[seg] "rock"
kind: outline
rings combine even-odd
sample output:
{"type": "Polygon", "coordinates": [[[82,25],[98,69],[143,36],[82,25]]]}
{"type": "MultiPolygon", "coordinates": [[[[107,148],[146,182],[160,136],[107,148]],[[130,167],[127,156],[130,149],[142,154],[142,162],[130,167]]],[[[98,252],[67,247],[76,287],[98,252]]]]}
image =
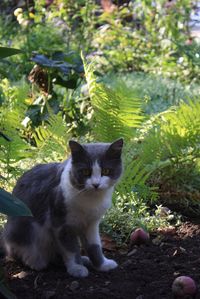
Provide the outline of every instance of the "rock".
{"type": "Polygon", "coordinates": [[[13,277],[21,279],[26,277],[29,273],[24,271],[22,271],[14,275],[13,276],[13,277]]]}
{"type": "Polygon", "coordinates": [[[157,246],[159,246],[160,245],[162,241],[160,237],[161,236],[158,236],[152,240],[152,243],[157,246]]]}
{"type": "Polygon", "coordinates": [[[77,281],[72,281],[69,287],[69,288],[72,292],[76,291],[79,287],[79,282],[77,281]]]}
{"type": "Polygon", "coordinates": [[[111,291],[107,288],[102,287],[104,288],[99,289],[100,292],[105,295],[111,295],[110,292],[111,291]]]}
{"type": "Polygon", "coordinates": [[[106,281],[105,284],[107,286],[112,282],[110,281],[106,281]]]}
{"type": "Polygon", "coordinates": [[[130,251],[127,255],[127,256],[131,256],[135,254],[137,251],[137,249],[134,249],[130,251]]]}
{"type": "Polygon", "coordinates": [[[54,297],[56,293],[53,289],[52,291],[46,291],[45,294],[45,299],[50,299],[54,297]]]}

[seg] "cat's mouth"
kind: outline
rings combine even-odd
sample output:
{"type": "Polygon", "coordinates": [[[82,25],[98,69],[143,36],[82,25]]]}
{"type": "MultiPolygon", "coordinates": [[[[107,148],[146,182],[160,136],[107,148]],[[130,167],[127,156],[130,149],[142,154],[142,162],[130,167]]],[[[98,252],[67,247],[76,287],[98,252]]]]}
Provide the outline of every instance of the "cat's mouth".
{"type": "Polygon", "coordinates": [[[99,193],[106,190],[108,188],[100,186],[98,187],[91,186],[87,188],[86,189],[86,190],[94,193],[99,193]]]}

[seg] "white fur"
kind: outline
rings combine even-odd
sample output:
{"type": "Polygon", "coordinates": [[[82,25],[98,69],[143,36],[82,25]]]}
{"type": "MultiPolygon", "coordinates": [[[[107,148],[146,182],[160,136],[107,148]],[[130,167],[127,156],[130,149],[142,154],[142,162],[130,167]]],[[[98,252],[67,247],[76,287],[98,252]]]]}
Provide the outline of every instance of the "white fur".
{"type": "Polygon", "coordinates": [[[104,261],[103,264],[97,269],[100,271],[106,272],[110,270],[115,269],[118,265],[114,260],[110,259],[108,259],[104,257],[104,261]]]}
{"type": "MultiPolygon", "coordinates": [[[[85,235],[89,244],[98,244],[101,248],[101,242],[99,232],[99,223],[102,217],[106,211],[111,205],[113,189],[114,189],[113,185],[108,177],[101,176],[101,170],[97,162],[93,165],[91,178],[88,179],[86,183],[86,187],[84,191],[80,191],[74,188],[70,182],[69,175],[71,167],[71,160],[69,160],[61,176],[60,188],[61,188],[67,207],[67,219],[66,217],[67,224],[76,227],[84,232],[84,236],[85,235]],[[99,184],[99,189],[94,188],[94,184],[99,184]]],[[[65,263],[67,268],[68,273],[76,277],[85,277],[88,275],[88,271],[86,267],[82,265],[76,264],[74,255],[71,256],[69,255],[65,263]]],[[[103,271],[108,271],[117,267],[117,263],[104,257],[104,261],[98,270],[103,271]]],[[[85,264],[86,265],[90,264],[90,260],[84,258],[85,264]]]]}
{"type": "Polygon", "coordinates": [[[67,267],[67,272],[71,275],[75,277],[87,277],[89,273],[87,268],[84,265],[78,264],[75,262],[75,255],[73,253],[67,252],[67,259],[65,263],[66,269],[67,267]]]}
{"type": "Polygon", "coordinates": [[[90,224],[86,230],[85,234],[87,239],[90,244],[97,244],[101,246],[101,242],[99,232],[99,221],[95,222],[94,221],[91,225],[90,224]]]}
{"type": "Polygon", "coordinates": [[[98,190],[103,190],[107,189],[113,185],[113,181],[107,176],[101,176],[101,167],[99,165],[97,161],[94,162],[92,169],[92,173],[91,177],[87,179],[86,184],[86,189],[95,189],[94,185],[98,184],[99,185],[98,190]]]}
{"type": "Polygon", "coordinates": [[[70,182],[69,176],[69,172],[71,168],[71,160],[69,160],[62,174],[61,179],[60,186],[64,196],[67,207],[68,212],[67,217],[67,223],[73,225],[80,227],[88,227],[89,224],[94,223],[100,221],[101,217],[105,214],[106,211],[111,205],[113,189],[113,186],[106,189],[102,189],[98,190],[89,188],[82,191],[75,189],[70,182]]]}

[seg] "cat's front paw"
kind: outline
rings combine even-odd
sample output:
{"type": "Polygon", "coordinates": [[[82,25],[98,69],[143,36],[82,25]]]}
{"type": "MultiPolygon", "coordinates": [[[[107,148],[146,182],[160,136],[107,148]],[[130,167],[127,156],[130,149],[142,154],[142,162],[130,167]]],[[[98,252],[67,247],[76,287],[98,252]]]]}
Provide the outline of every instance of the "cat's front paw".
{"type": "Polygon", "coordinates": [[[78,277],[87,277],[89,273],[87,268],[84,266],[79,264],[75,264],[75,265],[68,267],[67,266],[67,271],[71,276],[78,277]]]}
{"type": "Polygon", "coordinates": [[[118,268],[118,265],[114,260],[110,259],[108,259],[104,257],[104,261],[98,269],[99,271],[103,271],[106,272],[110,270],[115,269],[117,266],[118,268]]]}
{"type": "Polygon", "coordinates": [[[91,267],[92,265],[92,263],[88,256],[81,256],[81,258],[83,265],[87,267],[91,267]]]}

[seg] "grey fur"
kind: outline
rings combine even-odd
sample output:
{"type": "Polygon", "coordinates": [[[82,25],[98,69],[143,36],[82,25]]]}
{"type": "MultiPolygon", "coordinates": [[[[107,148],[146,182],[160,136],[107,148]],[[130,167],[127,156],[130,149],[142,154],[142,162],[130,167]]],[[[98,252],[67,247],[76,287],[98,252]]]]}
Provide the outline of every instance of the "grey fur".
{"type": "MultiPolygon", "coordinates": [[[[69,159],[62,163],[39,164],[24,174],[18,181],[13,191],[13,193],[28,205],[31,210],[34,217],[9,217],[3,233],[3,237],[6,251],[8,256],[20,258],[26,264],[32,268],[38,270],[45,268],[56,256],[57,254],[61,255],[67,267],[69,274],[80,277],[88,276],[88,270],[83,264],[80,253],[79,239],[84,240],[83,244],[91,261],[95,267],[105,271],[114,268],[116,263],[111,261],[109,265],[102,252],[101,246],[98,240],[98,227],[96,227],[97,232],[91,234],[86,230],[93,229],[93,220],[84,219],[79,221],[79,217],[85,217],[85,207],[83,206],[83,212],[78,208],[78,214],[74,213],[71,206],[66,199],[73,203],[73,197],[70,192],[71,188],[76,195],[84,189],[88,177],[84,177],[81,171],[86,168],[91,170],[96,160],[101,168],[109,168],[110,184],[107,188],[112,188],[119,178],[122,172],[121,151],[123,143],[121,139],[111,144],[105,143],[89,144],[81,145],[73,141],[69,143],[72,155],[69,159]],[[72,187],[68,189],[63,188],[63,179],[64,171],[69,173],[69,181],[65,183],[72,187]],[[86,227],[74,224],[82,221],[89,221],[86,227]],[[97,244],[89,241],[97,237],[97,244]]],[[[93,204],[95,199],[93,195],[95,191],[87,191],[85,198],[93,204]]],[[[100,221],[101,213],[99,217],[90,215],[91,219],[96,219],[95,223],[100,221]]],[[[105,192],[100,190],[98,194],[107,194],[106,188],[105,192]]],[[[94,190],[99,188],[94,185],[94,190]]]]}
{"type": "Polygon", "coordinates": [[[95,244],[91,244],[93,245],[89,245],[89,247],[87,249],[88,256],[89,256],[91,261],[94,266],[98,268],[99,267],[100,267],[103,262],[104,258],[103,257],[102,249],[99,245],[95,244]]]}

